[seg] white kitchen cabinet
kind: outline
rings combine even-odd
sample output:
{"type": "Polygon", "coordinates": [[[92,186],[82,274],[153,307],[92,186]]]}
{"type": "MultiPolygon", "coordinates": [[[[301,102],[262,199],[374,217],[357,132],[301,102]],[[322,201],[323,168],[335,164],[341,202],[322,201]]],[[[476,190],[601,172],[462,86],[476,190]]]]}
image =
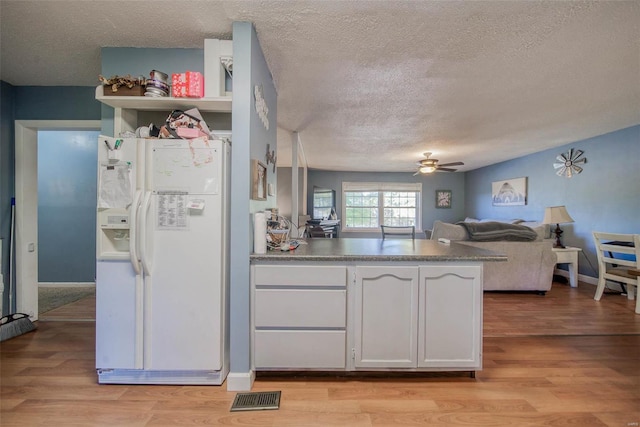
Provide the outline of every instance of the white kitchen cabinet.
{"type": "Polygon", "coordinates": [[[388,369],[405,368],[420,370],[481,370],[482,316],[482,267],[478,265],[455,265],[450,263],[445,265],[411,266],[356,266],[354,309],[354,329],[353,352],[355,369],[384,368],[388,369]]]}
{"type": "Polygon", "coordinates": [[[413,266],[356,266],[354,312],[354,367],[359,368],[404,368],[415,367],[417,359],[418,285],[419,269],[413,266]]]}
{"type": "Polygon", "coordinates": [[[298,369],[372,371],[473,371],[482,369],[482,263],[477,262],[385,263],[370,262],[354,263],[347,262],[336,265],[308,263],[252,264],[252,293],[253,357],[255,370],[275,370],[298,369]]]}
{"type": "Polygon", "coordinates": [[[472,370],[481,369],[482,327],[482,266],[457,266],[438,266],[420,267],[418,343],[418,368],[455,368],[472,370]]]}
{"type": "Polygon", "coordinates": [[[299,266],[261,265],[252,267],[253,301],[253,361],[256,369],[313,369],[344,370],[346,366],[346,297],[347,270],[346,266],[299,266]]]}

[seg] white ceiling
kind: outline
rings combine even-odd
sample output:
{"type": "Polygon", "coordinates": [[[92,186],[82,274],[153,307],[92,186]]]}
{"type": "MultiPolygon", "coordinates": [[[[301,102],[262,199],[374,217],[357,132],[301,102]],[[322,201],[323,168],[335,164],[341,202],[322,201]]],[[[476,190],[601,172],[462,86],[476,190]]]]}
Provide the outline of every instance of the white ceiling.
{"type": "Polygon", "coordinates": [[[253,21],[278,91],[278,164],[290,165],[290,131],[298,131],[309,167],[318,169],[366,171],[413,171],[423,152],[430,151],[443,163],[462,160],[466,165],[458,170],[470,170],[640,123],[640,2],[636,1],[144,1],[0,1],[1,33],[0,78],[13,85],[56,85],[95,86],[100,69],[100,47],[140,47],[203,48],[204,38],[231,39],[233,21],[253,21]]]}

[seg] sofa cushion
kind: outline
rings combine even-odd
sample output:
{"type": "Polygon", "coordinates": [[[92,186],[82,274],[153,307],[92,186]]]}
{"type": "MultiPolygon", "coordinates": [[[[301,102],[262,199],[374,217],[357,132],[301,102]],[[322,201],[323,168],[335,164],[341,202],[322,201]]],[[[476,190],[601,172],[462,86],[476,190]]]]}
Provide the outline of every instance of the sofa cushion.
{"type": "Polygon", "coordinates": [[[521,225],[526,226],[531,228],[538,233],[538,237],[540,240],[550,238],[551,236],[551,229],[549,224],[543,224],[537,221],[525,221],[518,224],[521,225]]]}
{"type": "Polygon", "coordinates": [[[467,230],[462,226],[457,224],[451,224],[436,220],[433,225],[431,236],[431,240],[436,240],[440,238],[445,238],[451,240],[468,240],[467,230]]]}
{"type": "Polygon", "coordinates": [[[499,222],[482,222],[478,223],[460,223],[466,230],[471,241],[532,241],[536,240],[538,236],[535,231],[528,227],[515,224],[511,224],[499,222]]]}

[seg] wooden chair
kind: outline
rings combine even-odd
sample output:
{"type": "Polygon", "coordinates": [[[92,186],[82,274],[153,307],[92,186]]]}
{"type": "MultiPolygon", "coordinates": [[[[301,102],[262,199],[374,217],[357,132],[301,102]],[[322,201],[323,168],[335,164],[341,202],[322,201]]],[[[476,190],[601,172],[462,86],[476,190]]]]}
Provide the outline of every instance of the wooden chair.
{"type": "Polygon", "coordinates": [[[599,274],[598,283],[594,299],[599,302],[603,294],[607,280],[623,283],[627,285],[627,295],[630,300],[634,300],[634,290],[636,300],[635,313],[640,314],[640,299],[637,294],[640,287],[640,277],[634,275],[629,272],[631,270],[640,270],[640,234],[622,234],[598,232],[593,232],[593,236],[597,252],[599,274]],[[618,254],[619,258],[614,258],[614,254],[618,254]],[[635,256],[635,260],[630,260],[631,256],[635,256]],[[619,255],[627,255],[623,258],[619,255]]]}
{"type": "Polygon", "coordinates": [[[415,240],[415,226],[391,226],[381,225],[382,235],[383,240],[387,237],[407,236],[411,236],[412,239],[415,240]]]}

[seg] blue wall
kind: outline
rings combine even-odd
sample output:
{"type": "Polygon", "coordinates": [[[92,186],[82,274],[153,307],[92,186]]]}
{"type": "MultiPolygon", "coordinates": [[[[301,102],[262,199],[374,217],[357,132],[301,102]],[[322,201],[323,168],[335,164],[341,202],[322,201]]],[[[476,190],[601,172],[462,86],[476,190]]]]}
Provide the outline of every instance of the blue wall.
{"type": "Polygon", "coordinates": [[[3,301],[1,301],[3,314],[8,312],[9,266],[9,243],[10,233],[11,199],[15,195],[14,190],[14,163],[15,151],[14,136],[15,132],[14,127],[14,116],[15,88],[6,82],[0,81],[0,237],[2,239],[2,259],[1,261],[5,292],[3,301]]]}
{"type": "MultiPolygon", "coordinates": [[[[253,249],[252,214],[270,206],[275,206],[275,199],[269,198],[265,201],[250,200],[251,192],[251,159],[264,161],[267,143],[272,147],[276,146],[277,110],[277,95],[270,71],[265,60],[253,25],[248,22],[233,22],[233,46],[234,68],[232,128],[233,132],[232,179],[231,187],[231,251],[230,258],[231,270],[230,321],[231,331],[230,354],[230,374],[238,374],[238,380],[251,371],[250,292],[249,256],[253,249]],[[262,87],[263,95],[269,110],[268,117],[270,126],[267,130],[256,113],[254,97],[254,89],[256,85],[262,87]]],[[[276,184],[276,177],[271,168],[267,168],[267,181],[276,184]]]]}
{"type": "Polygon", "coordinates": [[[95,278],[95,266],[97,170],[97,143],[99,131],[38,131],[38,282],[93,282],[95,278]]]}
{"type": "Polygon", "coordinates": [[[591,233],[597,231],[628,233],[640,233],[640,125],[628,128],[516,159],[468,172],[465,177],[466,199],[466,215],[479,218],[518,218],[541,221],[544,215],[544,208],[548,206],[565,205],[575,223],[562,225],[564,245],[581,247],[584,251],[579,260],[580,273],[597,278],[597,274],[591,266],[596,267],[597,259],[591,233]],[[518,177],[528,177],[528,201],[526,206],[504,207],[494,207],[491,203],[491,182],[518,177]],[[582,173],[569,178],[557,176],[553,167],[557,155],[567,152],[570,148],[583,150],[587,160],[582,173]]]}
{"type": "MultiPolygon", "coordinates": [[[[14,188],[15,180],[14,162],[15,158],[15,120],[99,120],[101,113],[100,103],[95,100],[95,87],[76,87],[72,86],[58,87],[13,86],[5,82],[0,82],[0,122],[1,126],[0,137],[0,235],[3,239],[4,251],[3,267],[5,276],[5,289],[8,289],[8,240],[10,232],[10,200],[15,194],[14,188]]],[[[8,293],[5,294],[3,305],[5,313],[7,308],[8,293]]]]}
{"type": "MultiPolygon", "coordinates": [[[[307,181],[307,212],[312,212],[313,192],[313,186],[336,190],[336,209],[339,216],[342,209],[342,182],[396,182],[407,183],[422,182],[422,229],[431,229],[434,221],[439,220],[447,222],[455,222],[464,218],[465,210],[465,178],[463,173],[456,173],[440,172],[429,175],[413,176],[413,173],[359,172],[340,172],[313,170],[309,170],[307,181]],[[448,209],[435,209],[435,190],[452,190],[452,207],[448,209]]],[[[379,233],[344,232],[338,236],[342,237],[380,237],[379,233]]]]}
{"type": "MultiPolygon", "coordinates": [[[[150,71],[155,69],[169,75],[189,71],[204,73],[204,49],[140,48],[125,48],[105,47],[101,49],[102,75],[107,78],[116,75],[123,76],[130,75],[134,77],[141,76],[148,79],[150,71]]],[[[96,75],[96,85],[100,84],[96,75]]]]}
{"type": "Polygon", "coordinates": [[[15,90],[15,120],[96,120],[100,119],[101,104],[95,100],[95,87],[68,87],[17,86],[15,90]]]}

